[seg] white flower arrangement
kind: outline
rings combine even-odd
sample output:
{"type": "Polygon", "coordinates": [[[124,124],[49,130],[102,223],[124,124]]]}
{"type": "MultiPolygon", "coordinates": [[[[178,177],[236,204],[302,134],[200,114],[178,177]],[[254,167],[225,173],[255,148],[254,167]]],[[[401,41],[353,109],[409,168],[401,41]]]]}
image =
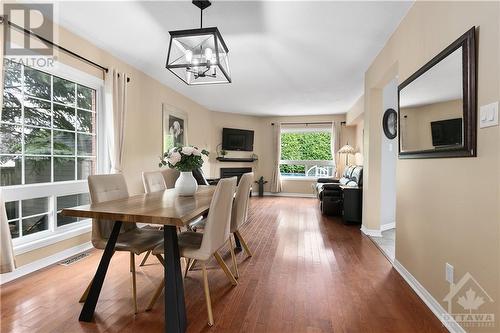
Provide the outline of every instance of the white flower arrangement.
{"type": "Polygon", "coordinates": [[[189,146],[182,147],[175,147],[164,153],[164,154],[159,165],[160,167],[169,165],[168,166],[182,172],[189,171],[199,168],[203,165],[202,155],[208,156],[209,154],[208,150],[202,149],[201,150],[197,147],[189,146]]]}

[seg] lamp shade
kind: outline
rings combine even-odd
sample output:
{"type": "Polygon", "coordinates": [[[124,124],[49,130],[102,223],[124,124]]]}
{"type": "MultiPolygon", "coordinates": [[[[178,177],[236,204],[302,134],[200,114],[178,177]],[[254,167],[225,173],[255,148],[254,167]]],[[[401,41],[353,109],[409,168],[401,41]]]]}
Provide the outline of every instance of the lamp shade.
{"type": "Polygon", "coordinates": [[[355,149],[351,146],[348,144],[346,144],[339,149],[338,153],[343,154],[353,154],[355,153],[355,149]]]}
{"type": "Polygon", "coordinates": [[[220,33],[216,27],[197,29],[170,31],[170,40],[166,68],[188,85],[199,85],[206,84],[227,83],[231,82],[228,57],[228,49],[220,33]]]}

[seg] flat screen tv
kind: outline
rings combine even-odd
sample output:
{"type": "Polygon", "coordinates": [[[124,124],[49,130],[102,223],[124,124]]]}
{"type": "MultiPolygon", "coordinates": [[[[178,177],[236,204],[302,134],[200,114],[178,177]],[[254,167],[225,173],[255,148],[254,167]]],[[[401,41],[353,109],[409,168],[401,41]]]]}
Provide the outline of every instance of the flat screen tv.
{"type": "Polygon", "coordinates": [[[452,146],[462,146],[463,142],[462,133],[463,133],[462,122],[462,118],[453,119],[438,121],[431,122],[432,142],[433,146],[437,147],[452,146]]]}
{"type": "Polygon", "coordinates": [[[253,151],[254,135],[254,131],[250,130],[235,129],[229,128],[223,128],[222,148],[223,150],[240,151],[253,151]]]}

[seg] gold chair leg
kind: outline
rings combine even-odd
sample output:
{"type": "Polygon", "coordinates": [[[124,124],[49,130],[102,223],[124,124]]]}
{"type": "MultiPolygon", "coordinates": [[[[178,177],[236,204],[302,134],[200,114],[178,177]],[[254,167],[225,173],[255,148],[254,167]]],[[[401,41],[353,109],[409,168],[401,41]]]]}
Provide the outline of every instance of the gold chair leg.
{"type": "Polygon", "coordinates": [[[254,256],[253,255],[248,246],[246,242],[239,231],[235,231],[236,236],[239,238],[240,242],[248,256],[250,257],[254,256]]]}
{"type": "Polygon", "coordinates": [[[186,278],[189,270],[190,268],[191,263],[193,259],[189,258],[187,258],[187,260],[185,268],[184,278],[186,278]]]}
{"type": "Polygon", "coordinates": [[[84,303],[86,300],[92,284],[93,280],[92,278],[88,285],[86,289],[79,300],[79,303],[84,303]]]}
{"type": "Polygon", "coordinates": [[[150,251],[147,251],[146,254],[142,260],[139,266],[144,266],[147,260],[151,253],[151,249],[150,251]]]}
{"type": "Polygon", "coordinates": [[[205,295],[207,308],[208,316],[208,325],[213,327],[214,321],[213,317],[212,308],[210,294],[209,288],[207,271],[205,262],[201,263],[203,274],[203,278],[205,295]]]}
{"type": "Polygon", "coordinates": [[[215,252],[214,255],[220,267],[221,267],[233,286],[236,286],[238,283],[233,275],[221,257],[218,252],[215,252]]]}
{"type": "Polygon", "coordinates": [[[230,251],[232,259],[232,263],[234,275],[234,276],[237,280],[239,278],[239,274],[237,264],[236,257],[234,251],[234,245],[231,236],[229,238],[230,247],[230,251]]]}
{"type": "Polygon", "coordinates": [[[134,308],[134,313],[137,314],[138,312],[137,302],[136,289],[136,280],[135,261],[135,254],[132,252],[130,252],[130,266],[132,278],[132,288],[134,308]]]}
{"type": "Polygon", "coordinates": [[[165,284],[165,279],[162,279],[162,281],[160,285],[157,288],[149,304],[146,309],[146,311],[148,311],[152,310],[153,307],[156,302],[160,296],[164,288],[165,284]]]}

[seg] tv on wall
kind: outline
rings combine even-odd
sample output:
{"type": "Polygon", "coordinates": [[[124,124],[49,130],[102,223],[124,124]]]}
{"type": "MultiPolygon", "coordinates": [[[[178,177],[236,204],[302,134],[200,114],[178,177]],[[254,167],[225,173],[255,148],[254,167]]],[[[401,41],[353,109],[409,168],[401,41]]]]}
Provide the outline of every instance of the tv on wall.
{"type": "Polygon", "coordinates": [[[237,129],[227,128],[223,128],[222,148],[223,150],[240,151],[253,151],[254,131],[250,130],[237,129]]]}
{"type": "Polygon", "coordinates": [[[463,133],[462,126],[462,118],[458,118],[452,119],[431,122],[432,143],[434,147],[453,146],[459,146],[463,144],[462,133],[463,133]]]}

